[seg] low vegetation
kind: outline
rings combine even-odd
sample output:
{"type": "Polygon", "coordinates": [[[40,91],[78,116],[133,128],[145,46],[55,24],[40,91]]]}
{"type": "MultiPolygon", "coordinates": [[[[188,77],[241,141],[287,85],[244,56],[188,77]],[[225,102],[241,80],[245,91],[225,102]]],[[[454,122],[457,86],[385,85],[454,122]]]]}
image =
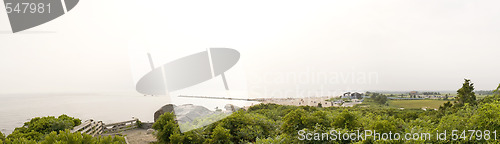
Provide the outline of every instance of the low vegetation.
{"type": "MultiPolygon", "coordinates": [[[[272,104],[261,104],[250,107],[247,111],[241,110],[221,120],[207,126],[184,133],[180,133],[178,126],[174,120],[174,115],[170,113],[162,115],[154,128],[158,131],[157,136],[160,143],[267,143],[391,143],[500,143],[499,138],[491,135],[490,139],[475,139],[479,136],[451,141],[452,133],[447,133],[448,140],[442,141],[436,139],[410,140],[382,140],[373,138],[361,140],[319,140],[303,141],[299,140],[299,131],[310,133],[329,133],[332,129],[341,132],[353,132],[365,130],[372,130],[382,133],[386,132],[399,133],[432,133],[456,130],[460,131],[467,130],[479,130],[500,131],[500,95],[498,88],[493,95],[480,100],[469,98],[473,96],[473,84],[466,80],[464,87],[459,90],[459,96],[470,96],[459,102],[440,101],[432,106],[439,110],[405,109],[400,109],[384,103],[382,95],[364,100],[370,104],[353,107],[324,107],[298,106],[288,106],[272,104]]],[[[424,103],[429,101],[420,101],[424,103]]]]}
{"type": "MultiPolygon", "coordinates": [[[[500,136],[489,133],[489,139],[482,135],[465,136],[454,141],[450,140],[454,136],[451,131],[456,130],[460,131],[477,130],[492,132],[496,131],[500,132],[500,84],[491,95],[478,100],[475,99],[474,86],[469,80],[465,80],[464,85],[457,92],[458,100],[452,102],[440,100],[441,104],[435,110],[409,109],[400,109],[393,106],[395,102],[404,102],[402,101],[388,101],[382,94],[366,99],[363,104],[353,107],[323,107],[301,106],[289,106],[273,104],[261,104],[255,105],[246,110],[240,110],[218,121],[203,127],[182,133],[173,113],[166,113],[160,116],[152,126],[156,131],[157,143],[255,143],[259,144],[278,143],[500,143],[500,136]],[[405,140],[386,140],[375,137],[353,140],[345,139],[341,140],[315,139],[307,141],[301,141],[299,132],[310,133],[329,133],[333,130],[344,133],[350,133],[358,131],[370,130],[382,133],[432,133],[448,131],[445,135],[448,140],[427,139],[405,140]]],[[[0,132],[0,143],[13,144],[21,143],[25,144],[74,143],[125,143],[124,138],[119,136],[111,137],[92,137],[86,134],[70,133],[69,129],[81,123],[80,120],[63,115],[57,118],[51,117],[35,118],[20,128],[16,128],[14,132],[5,138],[0,132]]],[[[425,104],[431,101],[420,101],[425,104]]]]}
{"type": "Polygon", "coordinates": [[[72,128],[77,125],[81,124],[81,120],[70,117],[66,115],[62,115],[58,117],[57,118],[52,116],[44,117],[37,117],[32,119],[28,122],[25,122],[23,127],[16,128],[7,138],[14,139],[21,138],[25,138],[29,140],[35,140],[37,141],[42,139],[44,135],[48,134],[55,131],[56,132],[72,128]]]}
{"type": "Polygon", "coordinates": [[[5,135],[4,134],[0,132],[0,141],[5,141],[5,135]]]}
{"type": "Polygon", "coordinates": [[[24,123],[24,127],[19,127],[14,130],[12,134],[9,135],[5,138],[0,132],[0,144],[41,144],[64,143],[77,144],[90,143],[88,144],[97,143],[125,143],[125,139],[119,136],[111,137],[112,136],[104,137],[93,137],[87,134],[73,133],[69,132],[73,127],[81,124],[81,120],[76,118],[70,117],[66,115],[62,115],[56,118],[52,116],[44,117],[37,117],[32,119],[28,122],[24,123]]]}

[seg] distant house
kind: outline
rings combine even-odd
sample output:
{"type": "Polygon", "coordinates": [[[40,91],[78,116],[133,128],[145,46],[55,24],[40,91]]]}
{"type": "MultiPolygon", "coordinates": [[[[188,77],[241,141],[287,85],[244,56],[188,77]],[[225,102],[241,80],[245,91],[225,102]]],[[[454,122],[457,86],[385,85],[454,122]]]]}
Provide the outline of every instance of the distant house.
{"type": "Polygon", "coordinates": [[[346,98],[351,96],[351,92],[347,92],[343,94],[343,95],[341,96],[346,98]]]}
{"type": "Polygon", "coordinates": [[[351,93],[351,98],[354,99],[361,99],[363,95],[363,93],[362,93],[354,92],[356,93],[351,93]]]}
{"type": "Polygon", "coordinates": [[[409,93],[410,97],[416,97],[418,93],[417,91],[412,91],[409,93]]]}
{"type": "Polygon", "coordinates": [[[363,95],[365,94],[356,92],[350,93],[352,92],[347,92],[343,94],[342,97],[344,98],[357,99],[361,99],[363,95]]]}

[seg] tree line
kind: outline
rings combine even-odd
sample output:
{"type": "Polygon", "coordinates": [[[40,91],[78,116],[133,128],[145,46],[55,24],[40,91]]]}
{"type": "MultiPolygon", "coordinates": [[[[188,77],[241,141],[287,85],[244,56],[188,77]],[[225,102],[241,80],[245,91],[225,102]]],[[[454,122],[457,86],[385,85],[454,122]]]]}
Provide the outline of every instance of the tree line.
{"type": "MultiPolygon", "coordinates": [[[[300,141],[298,131],[322,133],[327,133],[333,130],[344,133],[367,130],[372,130],[382,133],[403,133],[408,132],[433,133],[437,131],[468,130],[479,130],[500,131],[500,85],[494,90],[492,95],[478,100],[474,92],[474,85],[470,80],[466,79],[461,87],[457,91],[456,101],[450,101],[444,104],[437,110],[407,109],[399,109],[386,106],[383,95],[379,94],[372,95],[369,99],[381,102],[377,105],[346,107],[327,107],[295,106],[271,104],[261,104],[255,105],[246,110],[239,110],[221,120],[201,128],[182,133],[173,113],[166,113],[160,116],[151,128],[156,130],[157,143],[255,143],[259,144],[280,143],[500,143],[498,135],[487,140],[467,139],[460,139],[456,141],[440,141],[435,139],[423,140],[375,140],[371,139],[359,140],[324,140],[300,141]]],[[[26,143],[30,144],[41,143],[125,143],[124,138],[119,136],[111,137],[92,137],[86,134],[70,133],[68,130],[82,122],[78,119],[63,115],[58,117],[51,117],[35,118],[25,123],[23,127],[16,128],[12,134],[6,137],[0,133],[0,143],[26,143]]],[[[447,133],[447,137],[452,137],[452,133],[447,133]]],[[[204,123],[200,119],[196,122],[204,123]]]]}
{"type": "MultiPolygon", "coordinates": [[[[473,83],[466,79],[461,87],[457,92],[457,100],[446,103],[437,110],[407,109],[401,110],[384,105],[384,95],[371,93],[370,99],[377,101],[378,105],[347,107],[326,107],[294,106],[271,104],[261,104],[253,106],[246,110],[240,110],[221,120],[204,127],[187,132],[181,133],[175,119],[175,115],[171,113],[164,113],[153,126],[157,132],[158,143],[256,143],[260,144],[275,143],[409,143],[500,143],[492,138],[487,140],[465,139],[460,139],[456,141],[439,141],[435,139],[423,140],[375,140],[371,139],[359,140],[323,140],[303,141],[299,140],[298,131],[322,133],[327,133],[333,130],[340,132],[354,132],[358,130],[374,130],[381,133],[387,132],[398,133],[410,132],[431,133],[438,131],[467,130],[479,130],[500,131],[500,99],[499,86],[492,95],[478,101],[475,97],[473,83]]],[[[447,137],[452,137],[452,133],[447,133],[447,137]]]]}

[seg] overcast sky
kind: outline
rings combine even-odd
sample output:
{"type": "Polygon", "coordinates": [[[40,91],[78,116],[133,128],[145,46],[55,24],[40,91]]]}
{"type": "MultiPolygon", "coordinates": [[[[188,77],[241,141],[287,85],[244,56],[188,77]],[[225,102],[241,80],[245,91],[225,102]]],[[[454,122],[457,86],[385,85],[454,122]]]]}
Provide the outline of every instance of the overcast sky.
{"type": "Polygon", "coordinates": [[[213,47],[225,47],[237,49],[243,56],[239,64],[245,73],[249,91],[261,91],[265,89],[300,89],[309,91],[418,90],[457,90],[465,78],[471,78],[477,89],[494,89],[500,82],[499,56],[500,52],[500,1],[425,0],[411,1],[304,1],[300,2],[282,1],[175,1],[153,0],[148,1],[98,0],[83,0],[73,10],[53,21],[21,33],[12,34],[6,12],[0,10],[0,93],[76,93],[131,92],[135,91],[134,83],[142,75],[135,70],[141,59],[135,50],[140,49],[153,53],[155,62],[159,64],[213,47]]]}

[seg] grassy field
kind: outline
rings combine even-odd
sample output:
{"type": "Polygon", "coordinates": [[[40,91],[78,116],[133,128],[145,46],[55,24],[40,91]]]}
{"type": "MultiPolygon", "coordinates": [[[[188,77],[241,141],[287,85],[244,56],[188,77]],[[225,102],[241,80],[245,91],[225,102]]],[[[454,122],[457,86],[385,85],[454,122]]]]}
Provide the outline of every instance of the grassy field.
{"type": "Polygon", "coordinates": [[[448,101],[442,100],[392,100],[388,101],[390,106],[400,108],[425,108],[423,107],[429,108],[433,108],[438,109],[439,107],[440,106],[447,102],[448,101]]]}

